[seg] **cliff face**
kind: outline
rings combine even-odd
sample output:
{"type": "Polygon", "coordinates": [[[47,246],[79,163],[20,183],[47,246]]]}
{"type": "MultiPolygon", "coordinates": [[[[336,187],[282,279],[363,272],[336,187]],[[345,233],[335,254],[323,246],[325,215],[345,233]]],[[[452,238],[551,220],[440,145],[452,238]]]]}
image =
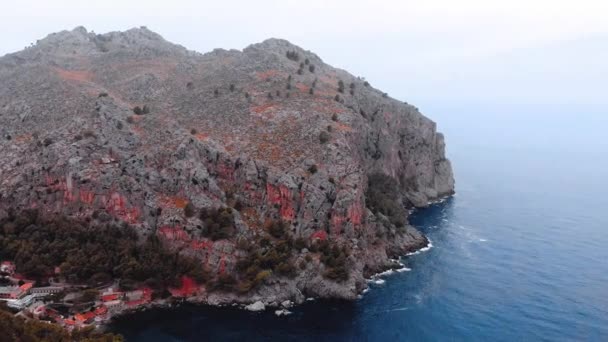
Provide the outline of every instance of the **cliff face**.
{"type": "Polygon", "coordinates": [[[142,235],[156,234],[171,247],[198,257],[213,274],[237,274],[237,261],[248,256],[238,242],[244,240],[252,242],[267,235],[271,222],[285,221],[290,238],[304,240],[308,249],[320,239],[349,250],[346,266],[350,270],[347,280],[336,281],[323,276],[327,267],[317,253],[295,248],[292,262],[302,264],[295,277],[272,276],[245,295],[208,293],[209,302],[221,302],[244,296],[248,298],[301,299],[303,293],[324,297],[354,298],[365,285],[363,275],[386,267],[389,257],[426,245],[426,239],[411,226],[397,227],[384,215],[367,207],[368,175],[383,174],[394,180],[399,192],[398,204],[405,206],[425,206],[428,202],[454,193],[454,182],[450,164],[445,155],[445,143],[434,122],[423,116],[415,107],[390,98],[361,79],[323,63],[319,57],[283,40],[271,39],[239,51],[216,50],[202,55],[172,44],[145,28],[100,35],[79,28],[50,35],[26,50],[0,58],[0,217],[10,209],[37,208],[46,215],[67,215],[99,221],[118,220],[134,225],[142,235]],[[225,238],[210,240],[204,217],[187,211],[232,206],[233,228],[225,238]],[[135,106],[142,107],[143,115],[134,114],[135,106]]]}

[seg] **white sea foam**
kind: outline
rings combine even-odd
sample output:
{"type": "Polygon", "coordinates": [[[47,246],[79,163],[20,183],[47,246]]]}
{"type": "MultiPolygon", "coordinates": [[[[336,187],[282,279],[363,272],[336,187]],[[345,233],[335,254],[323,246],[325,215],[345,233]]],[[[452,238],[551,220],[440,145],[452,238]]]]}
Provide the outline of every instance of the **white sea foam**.
{"type": "Polygon", "coordinates": [[[381,285],[385,283],[385,280],[381,279],[376,279],[371,281],[374,282],[372,283],[379,285],[381,285]]]}
{"type": "Polygon", "coordinates": [[[406,267],[402,267],[402,268],[396,270],[396,272],[402,273],[401,272],[411,271],[411,269],[406,267]]]}
{"type": "Polygon", "coordinates": [[[378,277],[390,275],[394,273],[394,270],[390,269],[388,270],[387,270],[383,272],[378,273],[374,276],[378,277]]]}
{"type": "Polygon", "coordinates": [[[406,256],[417,255],[423,252],[425,252],[429,250],[433,247],[432,241],[429,238],[429,242],[428,245],[416,251],[412,252],[406,254],[406,256]]]}
{"type": "Polygon", "coordinates": [[[480,242],[487,242],[487,239],[480,238],[479,241],[480,242]]]}

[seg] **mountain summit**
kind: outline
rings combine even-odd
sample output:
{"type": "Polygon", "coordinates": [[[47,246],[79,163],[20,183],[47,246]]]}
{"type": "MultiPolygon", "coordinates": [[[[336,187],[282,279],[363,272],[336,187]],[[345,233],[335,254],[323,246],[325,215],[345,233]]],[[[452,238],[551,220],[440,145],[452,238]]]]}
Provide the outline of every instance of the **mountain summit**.
{"type": "Polygon", "coordinates": [[[394,265],[389,259],[427,245],[427,239],[407,223],[407,208],[420,207],[454,192],[452,168],[445,156],[443,136],[436,131],[436,124],[421,114],[416,107],[394,99],[358,77],[324,63],[318,56],[281,39],[270,39],[240,51],[218,49],[202,55],[169,42],[146,28],[97,35],[81,27],[49,35],[26,50],[0,57],[0,220],[32,208],[45,218],[60,216],[85,221],[93,227],[109,222],[122,222],[135,228],[141,239],[154,235],[169,249],[198,259],[210,275],[209,283],[223,279],[223,291],[200,283],[200,297],[207,302],[304,300],[304,296],[355,298],[366,286],[365,277],[394,265]]]}

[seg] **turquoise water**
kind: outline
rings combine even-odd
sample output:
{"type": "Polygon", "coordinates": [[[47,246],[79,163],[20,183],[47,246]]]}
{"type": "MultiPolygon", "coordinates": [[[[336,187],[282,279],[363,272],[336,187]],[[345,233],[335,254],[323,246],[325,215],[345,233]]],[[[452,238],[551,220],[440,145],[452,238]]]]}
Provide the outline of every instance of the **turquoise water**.
{"type": "Polygon", "coordinates": [[[376,285],[357,302],[312,302],[295,309],[293,316],[276,317],[271,313],[254,314],[237,310],[187,306],[174,310],[156,310],[123,319],[113,327],[130,341],[278,340],[303,341],[393,341],[398,340],[455,341],[571,340],[608,341],[608,193],[606,144],[603,140],[608,124],[607,116],[600,112],[562,108],[548,111],[543,115],[511,108],[491,112],[482,108],[473,113],[438,107],[437,112],[462,113],[435,118],[447,136],[449,156],[453,163],[457,181],[457,195],[452,199],[416,212],[410,221],[429,237],[433,245],[430,250],[402,259],[411,271],[386,276],[384,285],[376,285]]]}

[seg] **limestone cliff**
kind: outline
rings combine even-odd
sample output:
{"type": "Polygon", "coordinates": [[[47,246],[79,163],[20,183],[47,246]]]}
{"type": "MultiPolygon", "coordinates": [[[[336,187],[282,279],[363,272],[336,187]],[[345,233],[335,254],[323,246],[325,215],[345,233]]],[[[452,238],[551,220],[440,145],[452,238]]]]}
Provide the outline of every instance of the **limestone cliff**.
{"type": "Polygon", "coordinates": [[[370,210],[366,196],[369,175],[382,174],[393,180],[401,195],[397,200],[401,207],[421,206],[455,192],[451,166],[445,155],[445,143],[434,122],[423,116],[415,107],[391,98],[359,78],[325,64],[319,57],[284,40],[271,39],[239,51],[217,50],[204,54],[189,51],[144,28],[98,35],[79,28],[50,35],[31,48],[0,58],[0,217],[9,209],[37,208],[47,216],[61,214],[98,221],[119,220],[135,226],[142,235],[156,234],[169,246],[198,257],[212,274],[238,274],[237,263],[248,255],[239,241],[257,242],[266,237],[273,222],[286,222],[289,238],[303,240],[306,248],[294,248],[291,262],[299,266],[295,276],[285,278],[276,272],[246,294],[205,293],[207,300],[216,303],[247,298],[302,300],[303,294],[324,297],[354,298],[366,285],[363,276],[386,267],[390,257],[424,246],[427,240],[411,226],[397,227],[386,215],[370,210]],[[347,251],[348,278],[339,281],[325,276],[327,267],[318,253],[310,250],[323,239],[347,251]],[[210,239],[208,224],[200,210],[231,207],[232,225],[223,237],[210,239]]]}

